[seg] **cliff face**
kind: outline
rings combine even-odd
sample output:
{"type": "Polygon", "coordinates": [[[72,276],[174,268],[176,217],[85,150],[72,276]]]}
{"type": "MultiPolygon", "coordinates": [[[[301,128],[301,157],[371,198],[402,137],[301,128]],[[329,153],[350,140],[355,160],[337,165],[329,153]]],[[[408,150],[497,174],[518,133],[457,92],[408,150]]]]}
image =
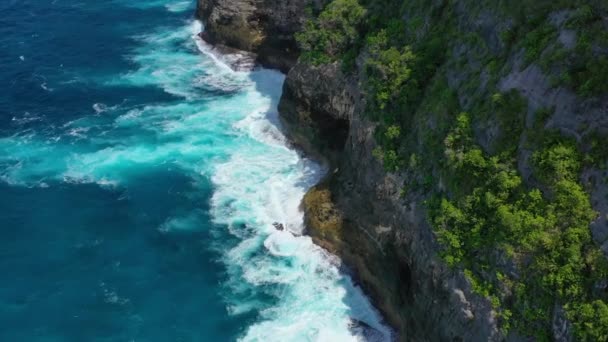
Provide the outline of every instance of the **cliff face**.
{"type": "MultiPolygon", "coordinates": [[[[303,58],[294,64],[297,49],[293,37],[305,20],[305,0],[270,1],[199,0],[199,16],[205,20],[209,41],[258,52],[262,61],[289,71],[279,109],[283,122],[295,143],[308,153],[325,160],[331,165],[331,171],[324,181],[307,194],[303,202],[308,232],[318,244],[340,255],[404,341],[472,341],[527,340],[520,331],[502,329],[505,321],[487,295],[481,295],[473,280],[459,267],[448,267],[427,209],[431,194],[450,193],[450,178],[439,168],[442,160],[421,171],[414,167],[388,170],[377,155],[380,122],[371,119],[368,83],[370,50],[361,48],[347,72],[339,60],[316,62],[303,58]],[[424,185],[406,193],[403,187],[416,182],[424,185]]],[[[406,10],[400,20],[416,27],[408,31],[414,45],[432,31],[436,13],[448,13],[452,25],[462,39],[447,42],[444,59],[432,66],[437,70],[424,84],[406,133],[410,146],[402,148],[418,158],[444,159],[444,150],[434,154],[420,146],[427,144],[444,145],[446,121],[452,120],[436,102],[444,97],[447,89],[454,97],[451,110],[478,110],[479,98],[515,93],[522,99],[520,128],[507,127],[498,106],[472,121],[473,139],[488,155],[498,155],[502,144],[512,145],[514,164],[526,186],[539,186],[543,192],[552,193],[533,174],[534,137],[546,131],[557,132],[582,145],[608,133],[608,95],[585,96],[554,79],[563,71],[553,55],[575,50],[576,32],[565,23],[575,15],[574,10],[551,10],[547,16],[548,28],[536,29],[518,45],[509,35],[516,31],[513,18],[471,1],[429,1],[421,10],[406,10]],[[543,60],[533,60],[528,52],[537,45],[543,45],[538,54],[543,60]],[[541,42],[535,43],[538,31],[546,32],[541,42]]],[[[605,167],[589,163],[584,165],[578,180],[590,194],[591,202],[598,214],[590,227],[595,242],[608,254],[608,176],[605,167]]],[[[573,325],[556,299],[548,313],[551,338],[560,341],[573,340],[573,325]]],[[[492,260],[500,271],[518,280],[523,271],[497,250],[492,260]]],[[[513,301],[513,290],[499,285],[502,301],[513,301]]],[[[600,282],[593,285],[604,298],[607,286],[600,282]]],[[[594,19],[597,25],[608,25],[605,18],[594,19]]],[[[497,283],[485,269],[481,275],[497,283]]],[[[513,110],[507,118],[517,117],[519,112],[513,110]]],[[[600,145],[605,146],[606,139],[600,138],[600,145]]]]}
{"type": "MultiPolygon", "coordinates": [[[[516,167],[528,187],[538,186],[550,197],[553,190],[544,187],[533,175],[532,157],[535,151],[535,136],[551,132],[576,141],[581,150],[587,150],[592,136],[604,137],[608,130],[608,95],[581,96],[568,86],[555,86],[556,71],[527,60],[524,49],[506,45],[500,37],[514,25],[510,19],[482,10],[472,14],[471,4],[459,3],[444,11],[454,20],[458,36],[471,40],[448,42],[446,56],[426,90],[420,94],[418,108],[410,119],[408,136],[410,146],[404,148],[423,158],[436,158],[435,165],[422,171],[402,166],[388,173],[373,151],[380,145],[376,139],[380,122],[369,119],[369,90],[364,86],[369,76],[370,52],[363,48],[356,61],[355,70],[344,74],[340,61],[315,66],[316,62],[302,59],[289,73],[280,107],[282,117],[300,145],[331,157],[333,173],[321,184],[307,194],[303,203],[309,232],[317,243],[336,253],[355,269],[360,281],[390,322],[399,332],[401,340],[462,340],[467,341],[528,340],[523,335],[534,336],[534,331],[503,330],[506,321],[488,295],[480,295],[479,283],[466,274],[462,268],[449,268],[440,256],[444,248],[439,245],[427,208],[430,194],[450,192],[446,184],[449,178],[440,169],[444,156],[440,154],[429,155],[423,145],[442,145],[444,137],[438,134],[447,119],[438,107],[436,89],[449,90],[455,95],[454,109],[477,110],[480,96],[491,96],[492,88],[498,94],[511,94],[520,99],[521,109],[510,109],[509,117],[517,117],[521,111],[521,127],[505,140],[507,129],[499,109],[473,120],[474,140],[486,153],[498,155],[503,145],[512,145],[516,167]],[[404,194],[404,190],[416,179],[425,179],[432,174],[435,182],[404,194]],[[323,143],[337,138],[345,143],[328,146],[323,143]],[[500,56],[500,62],[493,61],[486,67],[488,56],[500,56]],[[429,133],[438,135],[438,141],[425,142],[429,133]],[[551,109],[540,119],[543,109],[551,109]],[[501,73],[490,71],[497,66],[501,73]]],[[[599,164],[585,163],[578,182],[585,186],[597,215],[589,228],[597,246],[608,254],[607,197],[607,173],[603,159],[599,164]]],[[[555,42],[546,44],[540,55],[548,55],[554,49],[574,49],[572,41],[575,34],[565,23],[575,12],[555,11],[550,13],[548,21],[555,33],[555,42]]],[[[554,341],[574,340],[573,327],[556,296],[555,305],[546,312],[551,317],[547,333],[554,341]]],[[[491,257],[494,267],[479,272],[492,282],[493,272],[503,272],[518,280],[523,271],[497,249],[491,257]]],[[[513,301],[513,290],[497,281],[500,301],[513,301]]],[[[600,280],[594,285],[600,299],[605,297],[605,281],[600,280]]],[[[440,9],[435,1],[428,8],[440,9]]],[[[434,23],[427,17],[427,28],[434,23]]],[[[424,37],[423,28],[416,35],[424,37]]]]}
{"type": "Polygon", "coordinates": [[[398,330],[401,341],[428,341],[451,340],[476,341],[498,340],[500,336],[490,304],[487,300],[471,294],[470,286],[461,274],[451,272],[437,256],[438,249],[423,206],[420,199],[406,203],[400,196],[402,176],[387,173],[371,152],[376,146],[374,138],[375,124],[366,119],[362,112],[365,104],[355,75],[346,76],[337,64],[314,66],[300,62],[289,72],[279,109],[285,124],[297,143],[308,152],[329,157],[333,171],[326,180],[310,191],[306,196],[303,203],[308,231],[316,243],[337,254],[355,271],[356,277],[392,326],[398,330]]]}
{"type": "Polygon", "coordinates": [[[298,49],[293,35],[300,30],[304,21],[304,14],[308,1],[300,0],[199,0],[197,4],[197,15],[205,24],[205,39],[212,44],[220,44],[243,50],[254,52],[258,54],[259,62],[266,66],[280,69],[286,73],[294,65],[298,55],[298,49]]]}

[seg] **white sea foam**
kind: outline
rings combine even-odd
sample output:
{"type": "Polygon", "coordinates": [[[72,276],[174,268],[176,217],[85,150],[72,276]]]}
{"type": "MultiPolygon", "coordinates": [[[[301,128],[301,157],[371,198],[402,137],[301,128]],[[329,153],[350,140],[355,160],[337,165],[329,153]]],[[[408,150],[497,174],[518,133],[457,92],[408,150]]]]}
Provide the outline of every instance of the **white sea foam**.
{"type": "Polygon", "coordinates": [[[287,148],[285,138],[277,126],[278,121],[276,107],[282,81],[280,74],[265,69],[249,74],[258,86],[251,89],[252,96],[261,98],[256,102],[250,99],[247,104],[250,109],[247,116],[231,127],[241,134],[228,162],[217,165],[212,177],[216,189],[212,201],[212,214],[216,222],[230,227],[230,231],[241,238],[251,235],[226,254],[226,264],[232,276],[229,285],[235,294],[259,291],[277,298],[278,303],[269,307],[238,295],[231,299],[231,309],[237,312],[254,309],[260,313],[262,319],[248,328],[241,341],[352,341],[368,339],[391,340],[391,333],[367,299],[348,277],[339,272],[339,260],[313,244],[309,237],[299,235],[303,232],[303,216],[299,206],[306,189],[317,182],[323,171],[320,166],[307,159],[303,159],[294,151],[287,148]],[[362,321],[373,330],[374,334],[353,328],[352,321],[362,321]],[[275,221],[282,223],[287,229],[281,233],[271,226],[275,221]]]}
{"type": "MultiPolygon", "coordinates": [[[[59,129],[64,139],[53,140],[57,135],[39,136],[39,132],[26,131],[0,140],[0,179],[13,184],[47,184],[51,181],[74,183],[95,183],[108,188],[125,190],[120,199],[128,198],[128,184],[131,177],[151,168],[179,168],[180,172],[192,178],[193,187],[209,178],[213,184],[214,191],[211,201],[211,214],[217,230],[211,233],[219,237],[214,243],[226,268],[225,298],[228,311],[234,315],[250,312],[258,313],[258,320],[245,329],[240,339],[244,341],[328,341],[391,340],[391,333],[369,301],[349,277],[340,272],[340,260],[315,245],[309,237],[303,235],[303,216],[299,206],[305,191],[316,183],[325,170],[287,147],[287,141],[279,127],[277,105],[284,77],[276,71],[258,69],[251,72],[234,72],[215,55],[205,51],[206,47],[196,36],[201,23],[195,23],[177,32],[164,28],[139,38],[142,45],[130,57],[140,68],[105,83],[110,86],[117,84],[138,87],[155,86],[180,97],[180,101],[161,102],[133,108],[115,108],[109,113],[110,107],[101,103],[91,104],[97,114],[108,111],[108,115],[89,115],[71,121],[59,129]],[[213,87],[231,92],[230,96],[212,96],[200,90],[210,85],[205,82],[214,82],[213,87]],[[282,223],[286,231],[279,232],[273,226],[274,221],[282,223]],[[195,54],[197,45],[205,54],[195,54]],[[237,242],[225,238],[229,232],[237,242]]],[[[197,212],[177,214],[155,228],[164,234],[200,227],[197,212]]],[[[103,289],[104,299],[113,304],[124,302],[111,288],[103,289]]]]}
{"type": "Polygon", "coordinates": [[[183,12],[190,9],[191,3],[191,1],[176,1],[178,2],[173,2],[165,5],[166,8],[171,12],[183,12]]]}
{"type": "Polygon", "coordinates": [[[40,87],[44,90],[48,92],[51,92],[55,89],[48,87],[46,82],[44,82],[40,84],[40,87]]]}
{"type": "Polygon", "coordinates": [[[119,105],[109,106],[107,104],[101,103],[94,103],[92,106],[92,107],[96,114],[101,114],[105,112],[117,110],[120,106],[120,103],[119,105]]]}
{"type": "Polygon", "coordinates": [[[255,55],[244,51],[237,51],[239,50],[225,48],[221,49],[208,44],[198,35],[203,29],[203,24],[199,21],[195,21],[191,27],[191,33],[198,49],[210,58],[225,71],[244,72],[252,71],[256,67],[255,55]]]}
{"type": "Polygon", "coordinates": [[[14,124],[20,125],[24,125],[30,123],[43,120],[43,116],[41,115],[37,115],[29,113],[31,112],[26,112],[21,116],[17,117],[17,116],[12,117],[11,120],[14,124]]]}
{"type": "Polygon", "coordinates": [[[122,6],[134,7],[143,9],[159,7],[164,8],[170,12],[176,12],[174,13],[183,12],[188,10],[192,10],[193,5],[193,1],[179,0],[168,1],[166,0],[150,0],[143,2],[139,1],[125,0],[113,0],[122,6]]]}
{"type": "Polygon", "coordinates": [[[159,232],[165,233],[177,231],[188,231],[195,230],[196,228],[201,226],[197,213],[191,213],[191,214],[169,218],[162,224],[158,228],[159,232]]]}

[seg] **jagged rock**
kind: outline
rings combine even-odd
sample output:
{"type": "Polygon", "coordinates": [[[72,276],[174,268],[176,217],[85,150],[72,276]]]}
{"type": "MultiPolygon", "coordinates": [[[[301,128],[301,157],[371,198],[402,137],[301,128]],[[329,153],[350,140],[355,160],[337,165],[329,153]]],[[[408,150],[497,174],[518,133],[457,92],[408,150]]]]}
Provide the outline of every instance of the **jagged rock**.
{"type": "Polygon", "coordinates": [[[282,119],[296,143],[310,153],[323,155],[339,171],[330,173],[324,183],[310,190],[303,202],[308,232],[316,243],[339,255],[345,262],[356,270],[356,278],[404,341],[462,339],[467,341],[480,340],[497,340],[501,337],[489,302],[472,294],[464,275],[452,273],[438,258],[432,232],[426,221],[426,214],[422,203],[413,203],[409,208],[403,205],[396,188],[404,181],[399,175],[388,175],[372,154],[375,143],[373,137],[375,124],[366,119],[362,112],[364,104],[357,80],[344,74],[337,64],[314,66],[299,62],[288,74],[280,107],[282,119]]]}
{"type": "Polygon", "coordinates": [[[560,306],[556,305],[554,309],[553,321],[552,321],[554,337],[554,341],[559,342],[569,342],[573,341],[572,332],[572,326],[566,317],[564,309],[560,306]]]}
{"type": "MultiPolygon", "coordinates": [[[[286,72],[294,65],[298,55],[298,49],[293,35],[299,31],[305,20],[305,7],[311,2],[304,0],[199,0],[197,6],[197,16],[205,23],[206,37],[207,41],[213,44],[220,44],[257,53],[259,62],[263,65],[276,68],[286,72]]],[[[324,1],[317,0],[311,3],[320,6],[324,1]]]]}
{"type": "MultiPolygon", "coordinates": [[[[364,78],[365,51],[357,60],[357,70],[351,75],[344,74],[338,63],[316,66],[301,61],[294,65],[297,50],[292,34],[298,31],[305,19],[305,0],[199,0],[199,16],[206,22],[209,41],[257,52],[262,63],[289,70],[279,108],[282,122],[297,146],[330,165],[332,171],[320,185],[310,190],[303,200],[307,230],[316,243],[337,254],[354,270],[356,278],[404,341],[510,341],[527,340],[513,332],[504,337],[497,325],[497,317],[489,301],[473,293],[471,285],[463,273],[451,270],[438,257],[439,247],[427,219],[423,196],[414,194],[404,200],[399,196],[399,189],[407,177],[401,174],[388,174],[371,154],[376,145],[374,137],[375,125],[365,117],[365,95],[359,84],[364,78]]],[[[555,112],[546,124],[546,128],[559,130],[580,139],[589,131],[596,128],[608,129],[608,99],[583,100],[571,91],[561,87],[554,88],[542,69],[533,63],[523,66],[523,51],[506,51],[500,34],[513,27],[514,22],[497,17],[497,13],[482,10],[474,17],[465,2],[454,2],[457,26],[464,31],[478,34],[490,51],[497,53],[507,53],[506,71],[497,84],[501,92],[516,88],[529,103],[526,127],[531,127],[536,109],[555,106],[555,112]]],[[[608,206],[606,196],[608,187],[606,174],[596,170],[585,170],[582,178],[593,177],[595,181],[591,190],[594,206],[600,213],[592,228],[596,241],[604,244],[604,251],[608,254],[608,206]]],[[[447,58],[465,61],[473,72],[479,72],[480,89],[489,81],[481,61],[475,59],[476,52],[464,46],[453,46],[447,58]]],[[[466,94],[464,83],[469,76],[454,68],[447,68],[445,75],[450,87],[457,90],[461,107],[470,104],[470,94],[466,94]]],[[[556,306],[553,319],[553,332],[555,340],[570,341],[572,328],[561,307],[556,306]]],[[[518,147],[518,163],[525,182],[531,179],[530,155],[522,139],[518,147]]],[[[557,13],[552,19],[556,25],[562,25],[557,39],[569,49],[574,42],[573,32],[564,29],[565,14],[557,13]]],[[[477,136],[478,143],[487,150],[499,129],[490,123],[477,136]]],[[[518,277],[516,266],[499,253],[495,259],[513,276],[518,277]]],[[[444,189],[440,179],[436,189],[444,189]]],[[[312,1],[317,6],[326,1],[312,1]]]]}
{"type": "Polygon", "coordinates": [[[276,222],[273,223],[274,228],[278,230],[279,231],[283,231],[285,229],[283,224],[276,222]]]}
{"type": "Polygon", "coordinates": [[[355,99],[360,97],[356,83],[350,83],[342,73],[337,63],[315,67],[299,62],[289,73],[283,89],[283,95],[279,104],[279,111],[281,115],[281,120],[288,129],[290,136],[295,143],[309,154],[316,156],[320,159],[332,159],[332,151],[339,151],[343,149],[348,133],[348,123],[354,112],[356,103],[355,99]]]}

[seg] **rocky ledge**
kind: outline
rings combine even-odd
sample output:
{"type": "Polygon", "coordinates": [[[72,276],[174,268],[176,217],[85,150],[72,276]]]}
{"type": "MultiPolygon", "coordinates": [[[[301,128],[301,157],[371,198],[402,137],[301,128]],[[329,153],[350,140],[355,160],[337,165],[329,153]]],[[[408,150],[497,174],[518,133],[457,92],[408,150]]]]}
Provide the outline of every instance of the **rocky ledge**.
{"type": "Polygon", "coordinates": [[[256,0],[199,0],[197,6],[197,15],[205,24],[204,40],[214,45],[218,44],[256,53],[259,63],[265,66],[279,69],[286,74],[298,59],[298,49],[293,35],[300,30],[304,21],[304,14],[307,1],[297,0],[256,0]]]}
{"type": "MultiPolygon", "coordinates": [[[[323,181],[307,193],[302,203],[308,232],[317,244],[339,255],[388,321],[398,332],[400,341],[474,341],[527,340],[514,332],[504,335],[498,327],[498,318],[488,299],[474,293],[470,282],[461,270],[448,268],[439,257],[440,247],[428,222],[424,194],[411,194],[405,200],[400,192],[406,179],[403,174],[387,172],[372,152],[377,146],[374,136],[376,125],[365,116],[365,95],[359,85],[364,78],[364,52],[357,60],[355,70],[348,75],[343,72],[338,62],[316,66],[301,60],[297,62],[298,52],[294,37],[306,19],[306,5],[320,7],[326,1],[286,0],[198,0],[198,15],[206,24],[205,41],[254,52],[262,65],[278,68],[288,73],[279,107],[282,121],[294,143],[307,153],[327,163],[330,171],[323,181]]],[[[521,66],[521,53],[515,51],[506,57],[506,71],[498,84],[501,91],[518,90],[528,103],[526,125],[531,126],[533,114],[537,109],[559,105],[546,127],[563,132],[576,131],[578,126],[606,129],[606,99],[583,101],[564,87],[551,88],[547,79],[536,65],[521,66]]],[[[608,252],[608,233],[606,196],[606,172],[589,169],[583,175],[585,182],[594,182],[592,197],[594,208],[601,214],[591,227],[596,241],[608,252]]],[[[455,4],[456,18],[460,26],[472,32],[478,32],[488,46],[500,50],[500,20],[482,12],[484,20],[477,20],[462,6],[455,4]]],[[[561,341],[571,340],[571,325],[557,305],[552,315],[553,339],[561,341]]],[[[445,74],[450,87],[457,89],[459,103],[468,103],[463,74],[448,68],[445,74]]],[[[521,142],[519,147],[520,171],[525,180],[529,179],[529,152],[521,142]]],[[[450,56],[464,56],[474,61],[477,52],[457,46],[450,56]]],[[[480,129],[479,144],[487,149],[493,140],[483,135],[493,129],[480,129]]],[[[440,180],[435,187],[443,187],[440,180]]]]}
{"type": "Polygon", "coordinates": [[[288,74],[279,108],[283,122],[296,143],[309,154],[322,156],[332,170],[323,181],[307,193],[302,203],[308,233],[317,244],[340,256],[389,322],[398,332],[400,341],[450,340],[479,341],[496,340],[500,338],[491,304],[486,300],[472,294],[470,285],[462,274],[451,271],[438,259],[436,242],[426,221],[426,213],[422,203],[414,202],[407,207],[400,197],[400,185],[404,182],[398,176],[387,174],[372,153],[375,144],[373,136],[375,124],[365,119],[362,111],[365,104],[355,76],[344,75],[337,63],[319,66],[299,62],[288,74]]]}
{"type": "MultiPolygon", "coordinates": [[[[197,13],[205,25],[204,40],[216,46],[225,46],[254,52],[262,65],[280,69],[287,74],[279,109],[282,121],[295,145],[305,152],[329,165],[331,171],[322,182],[307,193],[302,203],[308,232],[317,244],[340,256],[390,324],[396,329],[400,340],[497,340],[499,336],[491,306],[487,300],[471,294],[470,286],[463,275],[449,271],[437,257],[437,248],[422,205],[404,206],[399,197],[399,184],[403,182],[396,176],[387,174],[372,154],[375,143],[373,136],[375,124],[365,119],[362,113],[365,104],[357,75],[346,76],[338,63],[316,66],[297,61],[298,52],[293,35],[299,30],[304,20],[306,0],[271,1],[217,0],[199,0],[197,13]]],[[[317,7],[324,1],[316,1],[317,7]]]]}

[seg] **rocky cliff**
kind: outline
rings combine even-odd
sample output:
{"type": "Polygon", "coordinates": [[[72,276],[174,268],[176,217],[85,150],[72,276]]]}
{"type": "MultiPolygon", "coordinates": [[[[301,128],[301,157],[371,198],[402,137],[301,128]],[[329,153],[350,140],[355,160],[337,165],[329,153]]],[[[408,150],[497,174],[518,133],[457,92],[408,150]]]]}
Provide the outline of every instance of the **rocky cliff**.
{"type": "MultiPolygon", "coordinates": [[[[280,69],[286,73],[295,63],[298,57],[298,48],[293,35],[301,30],[305,17],[306,6],[310,2],[299,0],[198,0],[197,5],[197,15],[205,24],[205,32],[203,38],[213,44],[220,44],[239,49],[257,53],[259,62],[266,66],[280,69]]],[[[315,2],[321,4],[320,0],[315,2]]]]}
{"type": "Polygon", "coordinates": [[[363,112],[365,105],[356,75],[344,75],[337,63],[319,66],[300,62],[289,72],[279,109],[285,124],[299,146],[310,154],[320,154],[329,159],[333,170],[323,182],[309,191],[303,202],[308,231],[316,243],[340,256],[355,272],[357,279],[384,314],[389,323],[398,330],[400,341],[439,341],[448,340],[479,341],[498,340],[500,336],[490,302],[472,294],[470,285],[462,274],[451,272],[438,257],[438,247],[434,239],[421,198],[406,202],[401,196],[403,176],[386,172],[371,152],[377,146],[373,135],[377,125],[364,117],[363,112]]]}
{"type": "MultiPolygon", "coordinates": [[[[318,244],[340,255],[404,341],[482,341],[548,339],[563,341],[602,336],[608,328],[604,313],[608,276],[595,250],[608,253],[606,146],[608,130],[608,89],[602,85],[608,78],[606,42],[592,38],[608,31],[605,5],[595,1],[559,5],[543,0],[534,5],[516,1],[511,8],[468,1],[415,1],[399,6],[381,1],[360,1],[366,6],[364,24],[335,6],[319,16],[323,3],[317,3],[306,12],[307,0],[271,1],[199,0],[199,14],[205,21],[210,41],[259,52],[261,61],[289,71],[279,109],[285,125],[297,146],[331,164],[331,173],[305,196],[303,203],[308,231],[318,244]],[[560,205],[560,188],[567,179],[574,194],[581,188],[587,192],[569,206],[593,204],[594,214],[581,209],[580,220],[592,233],[593,241],[581,236],[574,245],[569,242],[574,231],[568,217],[579,215],[560,205]],[[531,242],[524,238],[503,236],[492,228],[522,226],[524,233],[541,225],[550,233],[534,235],[531,242]],[[303,56],[294,64],[297,49],[293,35],[302,28],[307,16],[319,17],[317,24],[306,25],[311,34],[298,40],[305,47],[303,56]],[[572,176],[554,175],[561,164],[570,161],[563,151],[571,147],[581,155],[573,157],[572,176]],[[530,214],[525,209],[537,188],[544,198],[542,208],[530,214]],[[577,252],[539,263],[537,258],[562,248],[577,252]],[[574,280],[562,281],[554,269],[569,269],[574,280]],[[510,177],[494,190],[494,173],[510,177]],[[537,217],[533,224],[524,222],[517,215],[537,217]]],[[[356,1],[334,0],[344,6],[359,6],[356,1]]]]}

